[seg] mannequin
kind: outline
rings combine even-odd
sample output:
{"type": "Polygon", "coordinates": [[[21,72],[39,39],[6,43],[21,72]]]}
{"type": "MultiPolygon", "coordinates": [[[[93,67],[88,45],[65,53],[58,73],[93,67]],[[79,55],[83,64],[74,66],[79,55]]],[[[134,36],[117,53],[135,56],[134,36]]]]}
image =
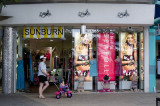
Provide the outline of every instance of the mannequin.
{"type": "Polygon", "coordinates": [[[97,64],[96,53],[95,53],[90,60],[90,74],[88,74],[92,77],[94,77],[98,76],[97,69],[97,64]]]}
{"type": "Polygon", "coordinates": [[[18,66],[17,69],[17,90],[24,90],[25,86],[24,72],[23,59],[22,57],[18,56],[17,61],[18,66]]]}
{"type": "Polygon", "coordinates": [[[112,92],[114,91],[110,90],[110,77],[107,75],[106,74],[103,78],[103,80],[101,84],[103,88],[102,90],[99,90],[99,92],[112,92]]]}
{"type": "Polygon", "coordinates": [[[116,87],[118,91],[119,89],[119,80],[121,75],[123,75],[122,62],[121,58],[118,56],[117,57],[115,60],[115,71],[116,83],[116,87]]]}
{"type": "Polygon", "coordinates": [[[115,61],[121,61],[121,59],[118,55],[117,58],[116,57],[115,61]]]}
{"type": "Polygon", "coordinates": [[[48,57],[45,59],[50,60],[50,57],[51,55],[48,49],[45,55],[45,57],[48,57]]]}

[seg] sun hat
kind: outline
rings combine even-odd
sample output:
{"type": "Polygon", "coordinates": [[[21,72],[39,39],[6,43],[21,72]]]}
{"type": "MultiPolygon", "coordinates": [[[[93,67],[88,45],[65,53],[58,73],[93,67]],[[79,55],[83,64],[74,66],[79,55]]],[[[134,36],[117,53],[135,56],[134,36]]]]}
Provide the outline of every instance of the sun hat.
{"type": "Polygon", "coordinates": [[[46,58],[46,56],[45,58],[43,54],[42,56],[41,54],[40,59],[46,58]]]}

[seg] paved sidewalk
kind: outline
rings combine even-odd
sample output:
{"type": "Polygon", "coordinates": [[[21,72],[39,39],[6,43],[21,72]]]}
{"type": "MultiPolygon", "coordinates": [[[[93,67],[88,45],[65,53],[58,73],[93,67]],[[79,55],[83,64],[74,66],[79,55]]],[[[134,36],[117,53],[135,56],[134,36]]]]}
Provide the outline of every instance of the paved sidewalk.
{"type": "Polygon", "coordinates": [[[40,99],[38,98],[38,94],[34,93],[15,93],[17,94],[8,95],[0,94],[0,106],[156,106],[156,97],[160,97],[160,93],[89,93],[77,94],[73,94],[73,97],[71,98],[67,98],[63,96],[61,99],[56,99],[54,94],[43,94],[48,98],[44,99],[40,99]]]}
{"type": "Polygon", "coordinates": [[[15,93],[17,94],[11,94],[7,95],[3,94],[0,94],[0,106],[48,106],[40,102],[32,100],[34,99],[23,95],[27,95],[24,93],[20,93],[22,94],[15,93]]]}

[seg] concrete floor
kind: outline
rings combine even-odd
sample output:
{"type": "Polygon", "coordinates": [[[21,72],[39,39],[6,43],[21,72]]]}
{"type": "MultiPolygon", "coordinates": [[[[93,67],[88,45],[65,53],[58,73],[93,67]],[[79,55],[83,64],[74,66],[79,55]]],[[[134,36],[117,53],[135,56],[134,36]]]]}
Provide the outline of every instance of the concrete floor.
{"type": "MultiPolygon", "coordinates": [[[[145,93],[137,92],[139,93],[129,92],[122,92],[104,93],[96,93],[92,92],[80,93],[73,93],[73,97],[71,98],[67,98],[64,96],[60,99],[59,100],[55,98],[54,91],[57,90],[56,88],[52,86],[46,92],[45,90],[44,96],[48,97],[45,99],[39,99],[38,96],[38,87],[33,88],[32,91],[36,93],[20,93],[12,94],[8,95],[0,94],[0,106],[65,106],[63,105],[68,106],[156,106],[156,97],[160,97],[160,81],[158,78],[157,83],[157,89],[156,89],[158,93],[145,93]]],[[[0,90],[1,92],[1,88],[0,90]]],[[[160,104],[158,105],[160,106],[160,104]]]]}
{"type": "Polygon", "coordinates": [[[156,92],[160,92],[160,79],[156,79],[156,92]]]}
{"type": "Polygon", "coordinates": [[[12,94],[8,95],[0,94],[0,106],[48,106],[40,102],[32,100],[34,99],[32,98],[24,96],[24,94],[12,94]]]}
{"type": "Polygon", "coordinates": [[[39,99],[37,93],[15,93],[17,94],[8,95],[0,94],[0,106],[156,106],[156,97],[160,97],[160,93],[85,93],[77,94],[79,93],[74,93],[72,98],[67,98],[63,96],[61,99],[56,99],[54,94],[48,93],[43,94],[48,98],[44,99],[39,99]]]}

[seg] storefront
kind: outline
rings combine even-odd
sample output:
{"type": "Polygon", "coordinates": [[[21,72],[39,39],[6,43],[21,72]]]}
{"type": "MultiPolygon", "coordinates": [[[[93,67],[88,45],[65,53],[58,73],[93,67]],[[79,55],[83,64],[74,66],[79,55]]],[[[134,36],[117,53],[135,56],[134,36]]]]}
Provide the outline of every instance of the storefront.
{"type": "MultiPolygon", "coordinates": [[[[149,92],[149,49],[148,51],[149,43],[149,36],[148,27],[153,24],[154,20],[154,5],[148,4],[83,4],[79,3],[71,4],[62,4],[40,4],[16,5],[9,5],[3,9],[2,14],[8,15],[13,17],[7,20],[0,22],[1,26],[14,26],[10,28],[12,30],[15,28],[17,32],[21,34],[22,39],[19,42],[23,41],[23,46],[18,48],[18,52],[24,59],[24,49],[22,52],[22,47],[28,47],[29,51],[29,57],[32,53],[32,63],[36,63],[38,61],[33,58],[33,54],[41,51],[42,54],[46,54],[48,52],[52,58],[48,58],[49,70],[54,70],[54,73],[58,74],[57,79],[62,76],[66,78],[69,83],[70,83],[72,90],[77,90],[78,83],[79,78],[83,75],[84,86],[84,90],[95,91],[101,90],[102,86],[101,84],[105,75],[110,76],[110,83],[109,88],[114,91],[126,91],[130,90],[132,84],[132,80],[131,76],[135,76],[138,77],[137,82],[137,87],[142,91],[149,92]],[[54,69],[58,69],[60,73],[56,73],[54,69]],[[24,10],[24,12],[20,14],[19,10],[24,10]],[[55,54],[53,53],[52,49],[56,50],[55,54]],[[138,7],[138,11],[134,10],[138,7]],[[62,62],[62,66],[60,65],[60,61],[62,62]]],[[[6,32],[6,37],[9,27],[3,27],[6,32]]],[[[29,74],[29,78],[35,75],[29,74]]],[[[16,84],[14,82],[14,87],[16,84]]],[[[35,70],[36,73],[36,67],[35,70]]]]}
{"type": "Polygon", "coordinates": [[[139,77],[139,79],[137,85],[138,89],[143,90],[144,88],[144,64],[143,49],[144,51],[143,44],[143,27],[133,27],[134,31],[130,29],[127,27],[120,28],[116,27],[109,27],[106,29],[102,27],[103,28],[95,29],[87,29],[87,36],[83,37],[80,33],[80,29],[74,29],[72,30],[74,39],[74,47],[75,49],[74,54],[75,68],[74,66],[75,72],[74,90],[76,90],[78,85],[78,78],[81,77],[79,74],[80,73],[85,76],[84,81],[84,89],[87,90],[93,90],[99,91],[103,88],[102,84],[104,76],[107,75],[110,77],[110,89],[112,89],[118,91],[126,91],[130,90],[132,83],[131,77],[135,74],[139,77]],[[88,50],[87,49],[85,54],[83,49],[82,48],[82,53],[83,55],[80,54],[79,48],[81,48],[84,39],[91,40],[92,44],[88,44],[91,45],[88,50]],[[89,65],[82,64],[86,61],[86,58],[90,61],[89,65]],[[129,42],[132,44],[130,45],[125,43],[129,42]],[[137,47],[132,47],[131,45],[135,45],[137,47]]]}
{"type": "MultiPolygon", "coordinates": [[[[40,56],[43,55],[46,57],[46,64],[47,72],[50,73],[51,79],[49,80],[50,86],[48,92],[52,90],[57,90],[57,88],[55,88],[54,82],[58,82],[58,78],[59,79],[65,78],[67,83],[71,86],[69,87],[73,86],[71,84],[72,61],[72,35],[70,29],[59,26],[57,27],[49,27],[44,26],[46,27],[19,27],[20,30],[18,31],[22,31],[23,29],[23,34],[19,35],[20,38],[22,38],[23,42],[22,41],[23,54],[24,68],[26,84],[27,82],[30,86],[28,88],[29,91],[32,92],[37,92],[38,90],[39,83],[38,76],[38,66],[40,62],[40,56]]],[[[21,52],[20,48],[19,50],[19,51],[21,52]]],[[[19,83],[21,82],[16,81],[19,83]]]]}

